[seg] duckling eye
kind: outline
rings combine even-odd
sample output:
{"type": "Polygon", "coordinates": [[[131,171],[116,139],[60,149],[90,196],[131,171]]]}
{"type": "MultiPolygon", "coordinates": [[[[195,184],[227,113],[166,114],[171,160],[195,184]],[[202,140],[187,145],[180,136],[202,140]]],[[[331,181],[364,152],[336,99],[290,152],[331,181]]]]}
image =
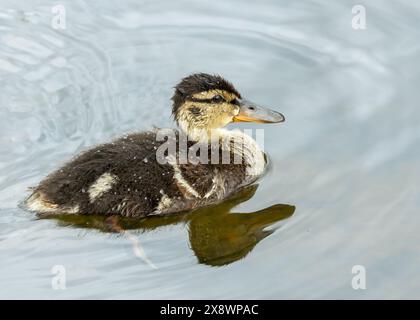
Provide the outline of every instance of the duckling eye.
{"type": "Polygon", "coordinates": [[[219,103],[225,100],[224,99],[221,95],[217,95],[213,97],[212,100],[214,102],[219,103]]]}

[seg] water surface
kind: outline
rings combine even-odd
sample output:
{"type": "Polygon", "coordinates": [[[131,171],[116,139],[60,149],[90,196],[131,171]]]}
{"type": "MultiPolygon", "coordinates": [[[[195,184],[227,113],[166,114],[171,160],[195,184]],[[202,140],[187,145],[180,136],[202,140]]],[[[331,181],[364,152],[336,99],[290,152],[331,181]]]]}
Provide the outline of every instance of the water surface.
{"type": "MultiPolygon", "coordinates": [[[[199,1],[61,1],[66,10],[66,30],[56,30],[51,27],[55,2],[39,0],[29,2],[0,0],[0,258],[0,298],[408,298],[420,298],[419,211],[418,182],[420,178],[419,82],[420,78],[420,4],[415,1],[344,1],[326,3],[321,1],[225,1],[220,3],[199,1]],[[234,83],[243,96],[282,112],[287,120],[285,124],[265,126],[265,150],[270,156],[272,168],[260,184],[224,204],[188,215],[130,223],[119,221],[130,233],[113,232],[112,223],[99,218],[62,220],[38,219],[17,206],[27,194],[27,189],[82,149],[125,133],[173,125],[170,115],[170,98],[173,86],[184,76],[197,71],[221,74],[234,83]],[[352,7],[356,4],[366,5],[367,29],[352,29],[352,7]],[[367,290],[355,290],[351,287],[353,265],[366,267],[367,290]],[[51,269],[58,265],[65,266],[67,281],[65,290],[53,290],[51,269]],[[144,250],[149,263],[136,254],[137,244],[144,250]]],[[[248,125],[241,128],[263,128],[259,125],[248,125]]]]}

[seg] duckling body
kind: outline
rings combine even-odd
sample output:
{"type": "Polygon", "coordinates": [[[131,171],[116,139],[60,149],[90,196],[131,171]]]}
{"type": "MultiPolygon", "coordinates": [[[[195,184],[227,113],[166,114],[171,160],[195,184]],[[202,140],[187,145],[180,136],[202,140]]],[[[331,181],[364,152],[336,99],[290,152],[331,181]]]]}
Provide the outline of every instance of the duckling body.
{"type": "MultiPolygon", "coordinates": [[[[201,139],[202,130],[190,135],[186,147],[189,149],[197,145],[201,147],[199,154],[207,153],[209,157],[216,151],[220,155],[227,151],[229,155],[229,161],[200,162],[197,156],[188,158],[187,162],[178,161],[182,151],[179,132],[174,135],[177,147],[175,152],[165,157],[166,161],[162,162],[157,152],[163,143],[157,136],[158,130],[127,135],[112,142],[100,145],[84,152],[47,177],[36,187],[26,201],[27,209],[43,214],[118,215],[132,217],[171,213],[190,210],[199,207],[217,203],[236,192],[242,187],[254,182],[263,173],[266,163],[264,154],[252,138],[238,131],[230,131],[218,128],[217,132],[224,142],[215,146],[208,144],[206,139],[201,139]],[[243,148],[239,150],[230,147],[235,139],[241,141],[243,148]],[[241,162],[236,161],[239,157],[241,162]]],[[[204,107],[187,104],[183,107],[186,114],[177,114],[180,118],[195,115],[203,116],[204,107]]],[[[185,122],[179,125],[184,128],[193,125],[185,122]]],[[[204,92],[201,86],[198,92],[204,92]]],[[[197,101],[195,105],[200,105],[201,101],[197,101]]]]}
{"type": "MultiPolygon", "coordinates": [[[[162,143],[156,140],[156,132],[145,132],[125,136],[113,142],[97,146],[83,153],[46,178],[35,190],[31,197],[27,200],[28,208],[42,213],[118,215],[133,217],[157,214],[163,214],[194,209],[198,207],[219,202],[243,186],[249,184],[257,175],[253,175],[251,179],[246,173],[251,170],[262,171],[265,165],[264,154],[259,150],[251,150],[260,153],[262,163],[251,163],[245,162],[239,165],[233,163],[234,155],[230,156],[231,163],[207,164],[195,163],[178,164],[169,162],[161,165],[156,158],[156,151],[162,143]]],[[[192,147],[196,142],[188,142],[188,147],[192,147]]]]}

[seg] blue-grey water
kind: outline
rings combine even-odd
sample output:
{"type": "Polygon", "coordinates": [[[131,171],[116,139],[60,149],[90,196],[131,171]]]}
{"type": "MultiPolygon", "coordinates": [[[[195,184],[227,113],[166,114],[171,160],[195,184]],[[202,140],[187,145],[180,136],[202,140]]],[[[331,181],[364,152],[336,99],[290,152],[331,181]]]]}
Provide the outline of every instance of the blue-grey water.
{"type": "Polygon", "coordinates": [[[361,1],[254,1],[232,0],[222,2],[186,0],[59,1],[65,10],[65,29],[57,28],[56,14],[51,10],[58,2],[46,0],[0,0],[0,298],[165,298],[420,298],[420,199],[419,194],[420,124],[420,2],[413,0],[361,1]],[[234,83],[243,96],[282,112],[288,120],[282,125],[251,125],[247,127],[265,129],[265,149],[271,160],[271,168],[258,187],[240,201],[168,221],[142,221],[125,235],[105,232],[100,222],[39,219],[17,206],[28,194],[27,189],[81,150],[125,133],[173,125],[170,115],[170,98],[173,86],[183,77],[197,71],[221,74],[234,83]],[[366,11],[366,29],[353,29],[353,5],[364,4],[366,11]],[[365,267],[366,289],[354,290],[352,268],[358,265],[365,267]],[[280,209],[280,215],[250,231],[251,219],[264,219],[280,209]],[[65,270],[65,289],[54,284],[56,266],[65,270]],[[139,257],[133,246],[136,241],[149,260],[139,257]]]}

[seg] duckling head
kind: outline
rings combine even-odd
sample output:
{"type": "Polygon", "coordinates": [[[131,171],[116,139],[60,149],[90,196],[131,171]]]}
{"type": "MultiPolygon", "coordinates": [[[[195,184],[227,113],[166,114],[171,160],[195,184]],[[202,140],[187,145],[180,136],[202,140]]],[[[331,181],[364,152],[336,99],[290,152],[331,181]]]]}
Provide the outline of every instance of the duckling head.
{"type": "Polygon", "coordinates": [[[172,98],[173,104],[172,113],[177,123],[183,131],[193,139],[200,140],[203,136],[210,137],[212,130],[221,128],[232,122],[249,122],[270,123],[283,122],[285,119],[283,115],[277,112],[260,106],[247,100],[243,99],[241,95],[232,84],[220,76],[201,73],[186,76],[175,88],[175,92],[172,98]]]}

